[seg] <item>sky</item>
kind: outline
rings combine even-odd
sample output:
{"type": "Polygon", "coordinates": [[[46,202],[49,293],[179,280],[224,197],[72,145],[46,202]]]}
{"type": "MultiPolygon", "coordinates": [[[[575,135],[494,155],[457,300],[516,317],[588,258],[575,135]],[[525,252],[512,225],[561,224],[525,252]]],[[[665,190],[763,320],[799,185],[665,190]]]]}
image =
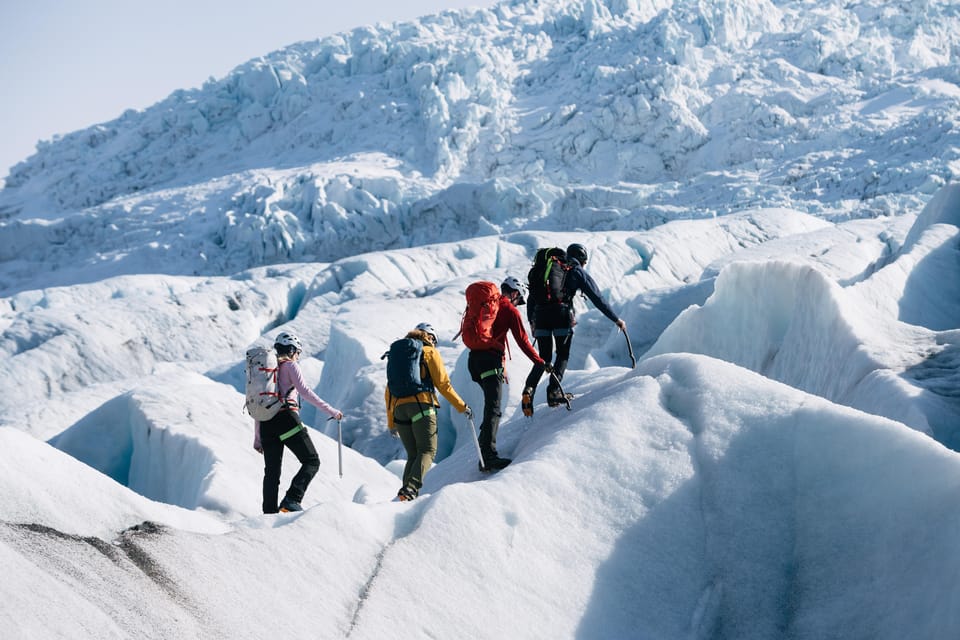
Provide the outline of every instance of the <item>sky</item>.
{"type": "Polygon", "coordinates": [[[7,175],[10,167],[33,154],[36,142],[116,118],[127,109],[143,109],[163,99],[175,90],[199,87],[210,78],[221,78],[240,63],[296,42],[314,39],[369,24],[412,19],[447,9],[493,6],[494,0],[358,0],[353,3],[283,0],[268,4],[247,0],[232,2],[220,0],[154,2],[103,0],[79,3],[63,0],[11,1],[0,4],[0,85],[8,97],[0,105],[0,180],[7,175]]]}
{"type": "MultiPolygon", "coordinates": [[[[722,2],[696,2],[658,16],[614,14],[631,2],[516,5],[497,21],[455,19],[359,41],[347,57],[337,46],[277,56],[268,68],[250,64],[221,86],[51,145],[28,164],[21,185],[0,190],[0,359],[13,386],[0,395],[0,624],[7,638],[562,638],[939,640],[960,637],[960,398],[960,213],[957,43],[960,16],[944,3],[911,3],[892,13],[884,0],[856,0],[810,12],[807,3],[744,2],[732,23],[722,2]],[[440,402],[437,458],[416,501],[395,502],[405,453],[384,424],[385,352],[391,342],[424,320],[434,325],[453,387],[478,414],[482,401],[457,334],[469,282],[524,276],[537,249],[575,242],[588,247],[588,271],[628,330],[624,335],[588,301],[576,297],[577,324],[564,389],[574,395],[570,409],[548,407],[541,383],[530,419],[518,407],[529,360],[512,344],[497,449],[513,463],[493,475],[477,471],[474,422],[440,402]],[[345,415],[340,424],[303,407],[322,465],[297,514],[261,514],[262,457],[253,448],[253,423],[243,412],[244,350],[283,331],[300,336],[306,384],[345,415]]],[[[282,479],[284,489],[298,467],[287,454],[282,479]]]]}

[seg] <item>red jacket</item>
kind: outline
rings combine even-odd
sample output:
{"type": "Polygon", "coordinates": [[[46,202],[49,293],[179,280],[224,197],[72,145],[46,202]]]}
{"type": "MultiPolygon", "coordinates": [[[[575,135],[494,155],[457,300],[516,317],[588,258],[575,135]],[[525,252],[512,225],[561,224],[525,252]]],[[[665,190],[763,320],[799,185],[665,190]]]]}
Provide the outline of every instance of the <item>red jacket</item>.
{"type": "Polygon", "coordinates": [[[507,332],[512,333],[516,342],[531,361],[537,364],[544,364],[544,362],[532,345],[526,332],[520,312],[510,301],[509,297],[501,295],[499,310],[492,326],[493,341],[497,344],[496,349],[503,353],[507,351],[507,332]]]}

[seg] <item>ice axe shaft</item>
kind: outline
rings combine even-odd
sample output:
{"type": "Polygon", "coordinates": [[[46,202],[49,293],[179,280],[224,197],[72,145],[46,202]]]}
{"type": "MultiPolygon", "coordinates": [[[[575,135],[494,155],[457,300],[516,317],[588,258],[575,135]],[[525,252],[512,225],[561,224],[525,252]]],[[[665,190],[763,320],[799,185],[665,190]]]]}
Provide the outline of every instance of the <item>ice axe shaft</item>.
{"type": "MultiPolygon", "coordinates": [[[[339,476],[342,480],[343,474],[342,442],[342,432],[341,419],[337,419],[338,450],[338,464],[339,476]]],[[[330,417],[328,421],[336,418],[330,417]]]]}
{"type": "Polygon", "coordinates": [[[561,384],[560,379],[555,372],[551,371],[550,374],[555,382],[560,393],[563,399],[565,404],[568,411],[572,410],[571,404],[569,398],[565,392],[561,384]]]}
{"type": "Polygon", "coordinates": [[[626,329],[623,329],[623,334],[624,334],[628,350],[628,352],[631,362],[631,368],[636,368],[636,359],[633,351],[632,344],[626,329]]]}
{"type": "Polygon", "coordinates": [[[479,444],[478,440],[478,436],[476,432],[476,428],[472,416],[468,417],[469,424],[471,428],[471,439],[474,445],[478,458],[481,468],[485,467],[481,450],[479,444]]]}

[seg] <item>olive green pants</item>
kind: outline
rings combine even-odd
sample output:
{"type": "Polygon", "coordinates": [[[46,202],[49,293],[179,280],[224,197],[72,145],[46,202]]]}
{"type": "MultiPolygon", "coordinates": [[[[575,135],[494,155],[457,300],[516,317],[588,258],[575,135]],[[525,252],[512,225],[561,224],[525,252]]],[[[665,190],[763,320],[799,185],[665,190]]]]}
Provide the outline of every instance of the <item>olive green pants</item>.
{"type": "Polygon", "coordinates": [[[407,403],[396,406],[394,410],[394,425],[406,451],[407,459],[403,473],[403,488],[416,497],[423,484],[423,478],[432,465],[437,451],[438,437],[436,407],[414,403],[407,403]]]}

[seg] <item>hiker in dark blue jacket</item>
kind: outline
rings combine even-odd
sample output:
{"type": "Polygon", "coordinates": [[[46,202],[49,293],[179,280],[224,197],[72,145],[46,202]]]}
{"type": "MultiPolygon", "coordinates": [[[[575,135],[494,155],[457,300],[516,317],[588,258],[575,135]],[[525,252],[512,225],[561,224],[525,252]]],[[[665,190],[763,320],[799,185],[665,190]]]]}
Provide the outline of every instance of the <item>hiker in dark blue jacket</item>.
{"type": "MultiPolygon", "coordinates": [[[[554,341],[556,342],[556,359],[553,364],[553,373],[549,379],[547,391],[548,405],[552,407],[567,402],[559,388],[568,362],[576,321],[573,303],[576,293],[581,292],[607,317],[623,331],[626,325],[603,299],[594,280],[584,269],[588,259],[587,249],[582,245],[574,242],[566,250],[566,263],[567,272],[564,280],[562,301],[539,304],[530,308],[529,318],[541,357],[546,363],[553,359],[554,341]]],[[[525,416],[533,416],[533,395],[544,371],[544,366],[535,363],[526,381],[522,397],[522,409],[525,416]]]]}

